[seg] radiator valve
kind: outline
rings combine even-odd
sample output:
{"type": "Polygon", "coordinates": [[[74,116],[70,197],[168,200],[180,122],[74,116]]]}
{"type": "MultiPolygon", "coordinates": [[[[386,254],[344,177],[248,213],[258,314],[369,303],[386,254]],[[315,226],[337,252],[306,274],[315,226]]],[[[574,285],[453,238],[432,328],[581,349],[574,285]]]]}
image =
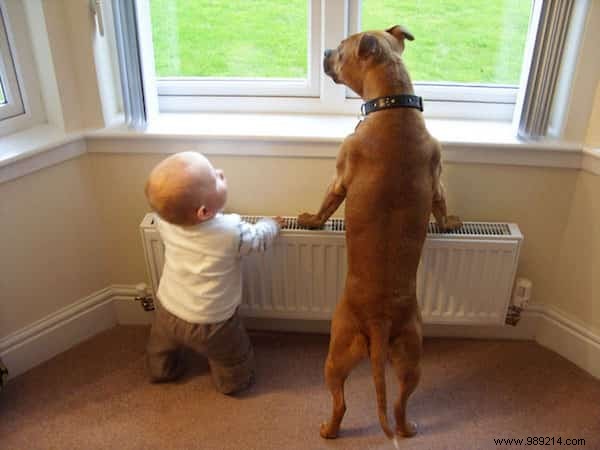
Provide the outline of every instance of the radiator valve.
{"type": "Polygon", "coordinates": [[[137,296],[133,299],[140,302],[143,309],[148,312],[155,309],[152,295],[149,293],[147,285],[144,283],[139,283],[136,286],[137,296]]]}
{"type": "Polygon", "coordinates": [[[520,319],[522,310],[528,305],[531,296],[532,284],[530,280],[523,278],[517,278],[511,304],[508,309],[505,323],[509,325],[516,326],[520,319]]]}

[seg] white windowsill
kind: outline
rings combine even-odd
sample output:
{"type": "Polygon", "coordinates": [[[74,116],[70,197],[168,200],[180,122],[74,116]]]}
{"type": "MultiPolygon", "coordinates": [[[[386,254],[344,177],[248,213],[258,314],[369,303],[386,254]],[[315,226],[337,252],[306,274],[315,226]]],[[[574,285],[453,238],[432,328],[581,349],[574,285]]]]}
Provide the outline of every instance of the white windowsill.
{"type": "MultiPolygon", "coordinates": [[[[359,119],[351,116],[331,115],[231,114],[162,114],[145,131],[131,130],[121,124],[98,130],[88,130],[67,134],[47,124],[0,138],[0,183],[80,155],[86,152],[127,153],[172,153],[184,146],[210,154],[250,156],[320,157],[334,158],[339,144],[355,127],[359,119]]],[[[600,151],[591,149],[583,149],[581,144],[552,140],[526,142],[515,138],[511,123],[426,119],[429,130],[443,145],[443,157],[446,162],[515,165],[584,169],[600,175],[600,151]]]]}
{"type": "MultiPolygon", "coordinates": [[[[358,122],[358,117],[338,115],[262,114],[162,114],[144,130],[131,130],[122,125],[95,131],[87,134],[90,152],[165,153],[175,152],[185,148],[200,151],[209,155],[267,156],[290,157],[335,157],[338,146],[348,134],[353,132],[358,122]],[[164,140],[177,141],[180,145],[169,148],[165,145],[164,140]],[[128,139],[128,146],[115,145],[115,140],[128,139]]],[[[507,122],[426,119],[427,126],[431,134],[439,140],[443,147],[443,157],[446,162],[520,165],[546,167],[581,168],[582,149],[580,144],[548,139],[537,141],[524,141],[516,138],[511,124],[507,122]]]]}
{"type": "Polygon", "coordinates": [[[55,127],[48,125],[41,125],[0,138],[0,183],[15,179],[36,171],[62,162],[86,153],[86,144],[84,138],[84,133],[79,132],[67,134],[55,127]]]}
{"type": "Polygon", "coordinates": [[[0,167],[5,167],[20,161],[47,152],[80,139],[85,135],[81,132],[66,134],[58,128],[50,125],[44,124],[0,138],[0,167]]]}
{"type": "Polygon", "coordinates": [[[595,148],[591,148],[585,147],[583,150],[582,165],[582,169],[593,174],[600,175],[600,147],[595,148]]]}
{"type": "MultiPolygon", "coordinates": [[[[353,131],[358,122],[358,117],[349,115],[289,114],[272,114],[195,113],[191,114],[160,114],[145,130],[132,130],[123,125],[105,128],[88,133],[87,137],[94,139],[109,138],[135,138],[188,139],[245,140],[295,142],[341,143],[344,138],[353,131]]],[[[511,123],[502,122],[463,120],[425,119],[429,132],[444,145],[488,147],[509,147],[565,151],[580,150],[577,144],[554,140],[532,141],[523,141],[515,137],[511,123]]]]}

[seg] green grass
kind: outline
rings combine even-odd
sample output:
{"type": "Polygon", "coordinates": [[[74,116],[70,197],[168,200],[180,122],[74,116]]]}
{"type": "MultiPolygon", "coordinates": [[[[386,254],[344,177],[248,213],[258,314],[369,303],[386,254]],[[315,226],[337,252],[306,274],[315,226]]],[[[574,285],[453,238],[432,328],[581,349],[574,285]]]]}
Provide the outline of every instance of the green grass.
{"type": "MultiPolygon", "coordinates": [[[[162,77],[221,77],[304,78],[307,74],[307,0],[151,0],[153,36],[157,76],[162,77]]],[[[407,43],[404,58],[414,81],[444,81],[503,84],[518,84],[532,0],[363,0],[362,21],[363,29],[383,29],[398,23],[406,26],[415,37],[415,41],[407,43]]]]}
{"type": "Polygon", "coordinates": [[[5,103],[6,101],[1,80],[0,81],[0,105],[5,103]]]}
{"type": "Polygon", "coordinates": [[[405,26],[415,36],[415,40],[406,42],[404,59],[413,79],[420,81],[446,81],[509,84],[518,84],[531,6],[531,0],[415,0],[411,1],[363,0],[363,29],[381,29],[397,23],[405,26]]]}
{"type": "Polygon", "coordinates": [[[305,0],[284,1],[280,0],[151,0],[151,8],[154,46],[157,75],[162,77],[175,76],[304,78],[307,71],[307,4],[305,0]]]}

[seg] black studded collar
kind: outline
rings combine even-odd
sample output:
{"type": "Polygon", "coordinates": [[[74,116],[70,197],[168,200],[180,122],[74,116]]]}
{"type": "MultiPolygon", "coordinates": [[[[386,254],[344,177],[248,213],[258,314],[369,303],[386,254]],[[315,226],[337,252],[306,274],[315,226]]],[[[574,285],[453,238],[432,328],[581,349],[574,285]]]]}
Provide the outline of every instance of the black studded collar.
{"type": "Polygon", "coordinates": [[[403,94],[398,95],[379,97],[368,101],[362,104],[361,109],[361,113],[364,117],[373,112],[385,109],[404,107],[417,109],[423,112],[423,102],[422,97],[413,95],[403,94]]]}

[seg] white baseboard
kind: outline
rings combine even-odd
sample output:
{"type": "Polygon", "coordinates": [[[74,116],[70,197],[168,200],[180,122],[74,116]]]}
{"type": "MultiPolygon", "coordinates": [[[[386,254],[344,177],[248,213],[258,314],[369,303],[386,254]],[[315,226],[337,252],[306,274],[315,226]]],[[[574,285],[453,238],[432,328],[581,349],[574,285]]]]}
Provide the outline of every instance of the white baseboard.
{"type": "MultiPolygon", "coordinates": [[[[536,328],[539,318],[538,314],[525,313],[517,326],[485,326],[463,325],[450,325],[424,324],[424,336],[429,337],[446,337],[457,338],[492,339],[534,340],[536,328]]],[[[269,319],[265,318],[244,317],[244,325],[250,330],[264,330],[327,334],[330,330],[330,321],[324,320],[269,319]]]]}
{"type": "Polygon", "coordinates": [[[520,340],[535,340],[536,331],[539,320],[539,314],[523,311],[521,318],[516,326],[504,325],[505,326],[489,325],[454,325],[424,324],[424,335],[427,337],[444,337],[457,338],[480,339],[497,339],[520,340]]]}
{"type": "Polygon", "coordinates": [[[536,341],[541,345],[554,351],[588,372],[600,380],[600,331],[592,328],[579,320],[554,307],[549,306],[535,307],[540,310],[540,320],[536,332],[536,341]]]}
{"type": "MultiPolygon", "coordinates": [[[[135,287],[126,285],[113,285],[95,293],[75,303],[0,340],[0,356],[9,369],[11,378],[20,374],[102,331],[119,324],[130,325],[150,324],[154,314],[143,311],[139,303],[132,301],[136,294],[135,287]]],[[[425,324],[425,336],[484,339],[510,339],[533,340],[565,357],[594,376],[600,379],[600,331],[591,328],[582,322],[551,306],[531,305],[523,314],[518,326],[453,326],[425,324]]],[[[329,321],[307,321],[246,318],[245,322],[248,329],[299,332],[328,333],[329,321]]]]}
{"type": "Polygon", "coordinates": [[[111,288],[105,288],[70,305],[18,331],[7,336],[0,340],[0,356],[9,370],[9,378],[13,378],[40,364],[58,354],[95,335],[116,325],[117,323],[113,305],[113,294],[111,288]]]}
{"type": "MultiPolygon", "coordinates": [[[[517,326],[463,326],[424,324],[424,334],[428,337],[450,337],[455,338],[533,340],[563,356],[594,376],[600,379],[600,330],[595,330],[556,308],[547,305],[533,304],[524,310],[517,326]]],[[[311,333],[329,333],[330,321],[312,321],[252,318],[248,317],[243,320],[249,330],[263,330],[311,333]]],[[[143,311],[139,305],[130,301],[136,293],[132,287],[124,286],[113,286],[114,291],[120,293],[114,302],[119,324],[151,324],[153,315],[143,311]]]]}

